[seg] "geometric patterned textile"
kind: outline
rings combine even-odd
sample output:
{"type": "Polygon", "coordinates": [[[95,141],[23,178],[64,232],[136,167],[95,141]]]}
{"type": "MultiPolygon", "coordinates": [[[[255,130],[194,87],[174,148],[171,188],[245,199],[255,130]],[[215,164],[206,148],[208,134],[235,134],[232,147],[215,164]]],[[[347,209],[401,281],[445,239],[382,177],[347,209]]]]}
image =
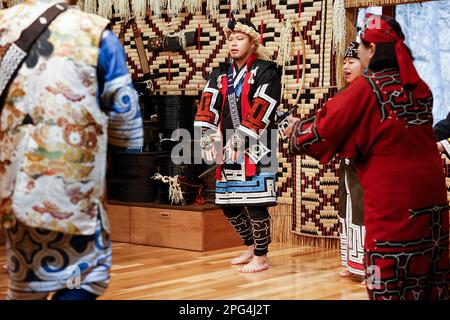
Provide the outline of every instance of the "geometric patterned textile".
{"type": "MultiPolygon", "coordinates": [[[[305,86],[300,102],[301,106],[296,112],[302,117],[317,109],[336,92],[336,85],[332,47],[332,0],[268,0],[266,7],[249,10],[245,8],[233,16],[237,18],[244,17],[250,18],[262,35],[262,41],[275,59],[282,21],[287,18],[300,18],[302,35],[306,43],[306,73],[302,75],[302,53],[297,29],[293,32],[291,60],[286,68],[284,103],[294,103],[296,95],[301,83],[302,76],[306,79],[305,86]]],[[[164,76],[155,81],[155,89],[158,94],[176,94],[199,95],[211,71],[227,60],[227,51],[223,28],[227,25],[230,15],[228,0],[221,0],[219,15],[210,18],[206,17],[206,2],[203,3],[203,13],[196,15],[184,13],[171,19],[163,13],[160,18],[149,16],[137,21],[145,46],[150,37],[165,35],[179,30],[192,31],[201,30],[200,46],[196,47],[189,47],[180,52],[147,52],[151,72],[158,72],[164,76]]],[[[338,238],[338,184],[337,175],[338,162],[334,161],[324,167],[314,160],[300,156],[288,155],[286,142],[280,142],[279,158],[280,164],[277,184],[278,202],[292,205],[293,231],[304,235],[338,238]]],[[[129,68],[134,78],[143,75],[131,26],[127,26],[125,34],[125,46],[129,68]]],[[[121,27],[119,18],[113,18],[113,30],[119,35],[121,27]]]]}

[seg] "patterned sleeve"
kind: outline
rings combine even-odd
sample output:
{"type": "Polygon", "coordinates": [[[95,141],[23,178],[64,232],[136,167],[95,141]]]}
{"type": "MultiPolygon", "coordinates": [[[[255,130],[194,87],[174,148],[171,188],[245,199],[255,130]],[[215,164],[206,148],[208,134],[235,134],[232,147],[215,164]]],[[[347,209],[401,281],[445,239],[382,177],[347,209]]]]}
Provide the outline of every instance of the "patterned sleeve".
{"type": "Polygon", "coordinates": [[[240,131],[249,136],[256,139],[259,139],[264,130],[272,123],[279,103],[281,92],[281,82],[279,74],[275,68],[269,68],[256,80],[258,86],[254,95],[251,107],[248,113],[239,128],[240,131]]]}
{"type": "MultiPolygon", "coordinates": [[[[323,108],[319,109],[314,115],[296,122],[294,125],[289,145],[289,149],[291,153],[296,154],[302,153],[310,156],[318,160],[322,163],[328,163],[338,152],[342,157],[352,158],[357,155],[358,149],[356,142],[356,131],[360,127],[365,129],[366,134],[370,134],[371,131],[369,127],[370,119],[377,115],[378,109],[370,107],[376,104],[374,96],[363,77],[357,80],[343,92],[328,101],[323,108]]],[[[357,143],[364,143],[365,139],[362,135],[357,143]]]]}
{"type": "Polygon", "coordinates": [[[222,103],[222,95],[220,94],[221,78],[218,76],[219,72],[217,71],[211,74],[205,87],[202,94],[198,108],[195,118],[194,125],[195,127],[199,127],[216,130],[218,129],[219,122],[220,118],[219,114],[222,103]]]}
{"type": "Polygon", "coordinates": [[[124,147],[130,149],[138,149],[142,147],[143,143],[143,129],[138,98],[138,96],[133,86],[132,81],[127,68],[125,51],[117,38],[112,31],[108,30],[103,32],[100,48],[99,61],[98,65],[99,93],[98,97],[103,110],[108,114],[109,118],[108,131],[109,143],[118,147],[124,147]]]}

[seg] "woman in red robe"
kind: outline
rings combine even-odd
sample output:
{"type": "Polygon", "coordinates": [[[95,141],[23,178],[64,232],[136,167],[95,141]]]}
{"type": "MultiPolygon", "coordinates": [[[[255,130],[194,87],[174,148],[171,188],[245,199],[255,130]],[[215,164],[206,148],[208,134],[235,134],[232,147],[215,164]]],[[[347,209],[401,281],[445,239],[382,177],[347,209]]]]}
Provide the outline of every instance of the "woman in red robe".
{"type": "Polygon", "coordinates": [[[346,89],[329,101],[313,116],[303,120],[290,118],[291,125],[284,134],[290,135],[290,151],[295,154],[307,154],[326,164],[337,154],[347,158],[355,158],[356,170],[364,191],[364,220],[366,228],[365,251],[366,284],[370,299],[447,299],[450,279],[449,266],[449,218],[446,187],[441,159],[437,150],[432,129],[432,92],[416,72],[409,49],[405,45],[400,25],[394,19],[384,16],[368,15],[359,48],[359,56],[362,63],[369,70],[349,85],[346,89]]]}

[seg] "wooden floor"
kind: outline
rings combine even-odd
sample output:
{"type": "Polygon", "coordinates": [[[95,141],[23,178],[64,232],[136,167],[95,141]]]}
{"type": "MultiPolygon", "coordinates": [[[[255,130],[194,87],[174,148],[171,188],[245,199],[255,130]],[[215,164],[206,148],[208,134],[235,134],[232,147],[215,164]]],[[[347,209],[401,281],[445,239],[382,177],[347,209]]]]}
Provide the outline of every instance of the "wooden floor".
{"type": "MultiPolygon", "coordinates": [[[[343,278],[338,275],[339,261],[339,251],[329,249],[271,244],[269,257],[270,269],[261,273],[244,275],[238,272],[239,267],[229,265],[230,259],[242,251],[242,247],[205,252],[205,253],[121,243],[113,243],[113,262],[110,285],[106,293],[101,299],[222,299],[274,299],[278,300],[289,299],[342,299],[363,300],[367,299],[366,290],[362,285],[348,278],[343,278]]],[[[4,299],[8,279],[3,269],[0,273],[0,297],[4,299]]],[[[0,264],[4,265],[5,257],[4,246],[0,246],[0,264]]]]}

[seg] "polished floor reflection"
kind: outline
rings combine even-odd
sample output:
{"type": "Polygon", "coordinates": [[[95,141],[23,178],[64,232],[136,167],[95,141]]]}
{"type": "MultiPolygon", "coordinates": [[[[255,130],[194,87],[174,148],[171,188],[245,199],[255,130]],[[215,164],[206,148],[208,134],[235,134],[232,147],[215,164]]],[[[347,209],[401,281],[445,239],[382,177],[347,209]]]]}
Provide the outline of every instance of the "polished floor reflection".
{"type": "MultiPolygon", "coordinates": [[[[339,251],[335,249],[325,249],[301,246],[271,245],[269,258],[270,270],[255,274],[240,274],[238,266],[231,266],[228,261],[241,252],[242,247],[203,252],[198,252],[120,243],[113,243],[113,265],[111,273],[111,283],[105,295],[100,299],[250,299],[338,299],[367,300],[365,287],[349,278],[343,278],[338,275],[339,264],[339,251]]],[[[4,300],[7,284],[7,274],[0,268],[0,296],[4,300]]],[[[4,246],[0,246],[0,265],[6,262],[4,246]]]]}

